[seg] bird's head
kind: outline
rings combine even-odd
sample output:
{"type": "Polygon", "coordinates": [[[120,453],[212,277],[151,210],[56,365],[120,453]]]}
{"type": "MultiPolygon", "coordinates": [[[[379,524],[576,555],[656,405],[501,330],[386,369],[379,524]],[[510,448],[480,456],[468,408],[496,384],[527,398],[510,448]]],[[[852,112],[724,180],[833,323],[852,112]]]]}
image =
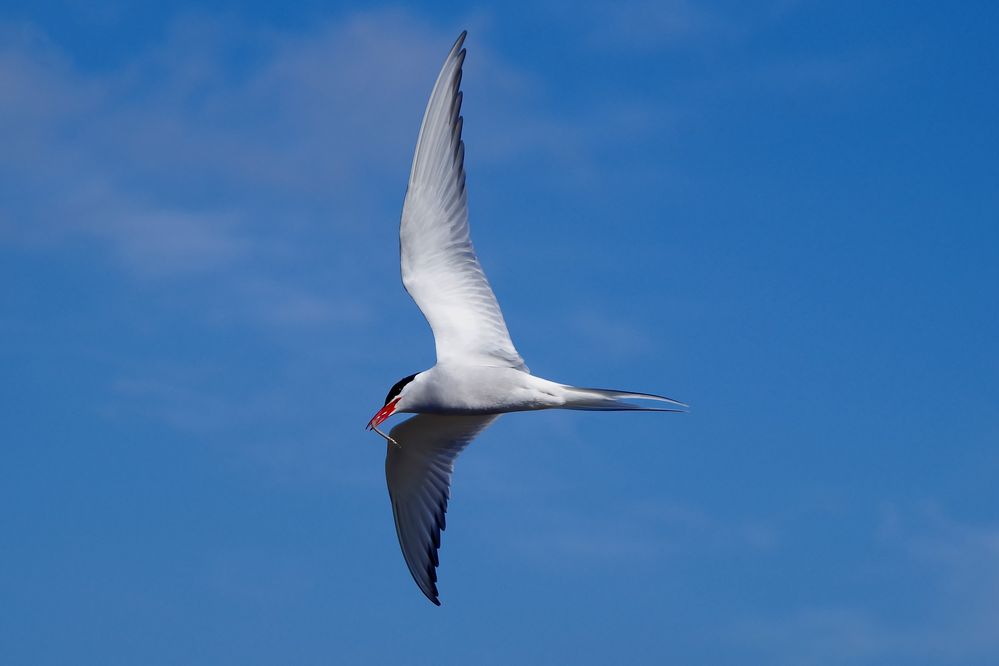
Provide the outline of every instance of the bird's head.
{"type": "Polygon", "coordinates": [[[375,428],[397,411],[406,411],[406,389],[418,374],[418,373],[403,378],[394,384],[389,391],[386,397],[384,405],[374,416],[369,422],[367,427],[369,430],[375,428]]]}

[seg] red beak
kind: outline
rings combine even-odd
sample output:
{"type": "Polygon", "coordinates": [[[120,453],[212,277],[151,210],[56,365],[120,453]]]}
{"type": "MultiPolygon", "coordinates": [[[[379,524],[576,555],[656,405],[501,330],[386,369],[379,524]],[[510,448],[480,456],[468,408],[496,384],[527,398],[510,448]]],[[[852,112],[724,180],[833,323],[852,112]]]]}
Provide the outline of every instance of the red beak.
{"type": "Polygon", "coordinates": [[[396,405],[399,402],[400,398],[396,398],[388,403],[376,413],[374,417],[368,422],[367,429],[369,430],[379,425],[394,413],[396,405]]]}

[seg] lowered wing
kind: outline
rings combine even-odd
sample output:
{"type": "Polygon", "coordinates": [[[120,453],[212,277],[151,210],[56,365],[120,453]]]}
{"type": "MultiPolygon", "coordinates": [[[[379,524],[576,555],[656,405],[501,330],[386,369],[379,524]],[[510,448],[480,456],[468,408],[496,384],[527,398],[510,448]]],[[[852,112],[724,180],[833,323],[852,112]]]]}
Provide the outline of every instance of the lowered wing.
{"type": "Polygon", "coordinates": [[[454,461],[461,451],[480,433],[496,419],[499,415],[446,415],[420,414],[393,427],[389,436],[399,444],[389,443],[386,461],[386,477],[398,539],[406,562],[417,585],[434,604],[440,605],[436,583],[441,532],[445,529],[445,515],[450,494],[449,489],[454,461]]]}

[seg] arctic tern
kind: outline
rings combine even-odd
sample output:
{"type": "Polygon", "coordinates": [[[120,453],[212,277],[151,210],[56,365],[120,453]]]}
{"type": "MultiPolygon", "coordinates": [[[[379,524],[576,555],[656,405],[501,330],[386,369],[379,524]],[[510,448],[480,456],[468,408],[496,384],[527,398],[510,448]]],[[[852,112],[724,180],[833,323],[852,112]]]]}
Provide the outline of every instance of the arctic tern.
{"type": "Polygon", "coordinates": [[[544,409],[676,411],[684,409],[638,405],[628,400],[653,401],[685,409],[683,402],[652,394],[570,386],[531,375],[512,342],[498,303],[471,244],[467,215],[460,87],[464,57],[464,31],[454,44],[435,82],[420,129],[399,228],[402,283],[429,323],[435,339],[437,363],[430,369],[403,378],[389,390],[383,406],[367,425],[387,439],[386,476],[397,535],[408,568],[421,591],[435,604],[439,605],[436,570],[454,460],[469,443],[503,413],[544,409]],[[396,412],[418,414],[393,427],[387,436],[378,427],[396,412]]]}

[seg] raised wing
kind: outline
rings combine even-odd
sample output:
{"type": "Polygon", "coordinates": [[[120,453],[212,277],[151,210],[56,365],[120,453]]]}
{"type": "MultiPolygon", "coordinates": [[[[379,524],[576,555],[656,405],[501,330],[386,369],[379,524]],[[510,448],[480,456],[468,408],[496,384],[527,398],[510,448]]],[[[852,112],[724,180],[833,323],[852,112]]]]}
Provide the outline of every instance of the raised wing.
{"type": "Polygon", "coordinates": [[[386,476],[396,529],[401,549],[412,576],[422,591],[434,604],[439,605],[436,570],[441,531],[445,530],[445,516],[449,495],[449,487],[455,458],[477,435],[496,419],[499,415],[447,415],[419,414],[392,428],[390,435],[399,445],[389,443],[386,461],[386,476]]]}
{"type": "Polygon", "coordinates": [[[510,338],[501,310],[474,251],[469,233],[464,172],[460,84],[465,51],[462,47],[465,36],[464,31],[454,45],[438,77],[425,112],[416,148],[400,227],[401,269],[404,286],[424,314],[434,333],[438,363],[452,360],[527,369],[510,338]]]}

